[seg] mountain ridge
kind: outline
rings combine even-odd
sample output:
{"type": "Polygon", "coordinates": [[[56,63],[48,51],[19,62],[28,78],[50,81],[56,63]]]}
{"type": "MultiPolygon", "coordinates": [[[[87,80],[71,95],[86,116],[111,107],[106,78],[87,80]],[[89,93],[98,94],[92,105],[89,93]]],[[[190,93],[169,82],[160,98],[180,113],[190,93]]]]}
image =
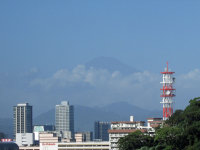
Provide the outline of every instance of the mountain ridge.
{"type": "MultiPolygon", "coordinates": [[[[129,115],[133,115],[135,120],[140,121],[145,121],[146,123],[146,119],[150,117],[161,117],[162,113],[162,111],[158,110],[153,111],[151,110],[146,110],[136,106],[132,105],[127,102],[116,102],[105,106],[97,107],[91,107],[78,105],[74,105],[74,113],[75,127],[75,131],[93,131],[94,129],[94,122],[97,121],[103,121],[107,122],[118,121],[129,121],[129,115]]],[[[39,115],[33,118],[33,125],[40,125],[51,124],[51,125],[55,124],[55,109],[53,108],[46,112],[39,115]]],[[[7,137],[12,138],[12,134],[13,130],[10,130],[13,128],[12,123],[12,119],[10,118],[0,118],[0,132],[4,132],[7,136],[7,137]]]]}

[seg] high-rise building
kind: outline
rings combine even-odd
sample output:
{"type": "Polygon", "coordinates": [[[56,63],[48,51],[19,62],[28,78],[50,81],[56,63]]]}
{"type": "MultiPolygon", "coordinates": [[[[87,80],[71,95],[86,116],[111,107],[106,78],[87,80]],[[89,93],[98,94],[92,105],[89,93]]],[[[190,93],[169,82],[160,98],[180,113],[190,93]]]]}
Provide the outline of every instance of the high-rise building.
{"type": "Polygon", "coordinates": [[[71,104],[70,106],[68,101],[62,101],[60,105],[56,105],[55,119],[56,123],[55,121],[56,130],[59,134],[60,132],[64,138],[70,138],[70,136],[73,140],[74,138],[74,108],[71,104]]]}
{"type": "Polygon", "coordinates": [[[109,141],[109,136],[108,131],[110,128],[110,123],[108,122],[102,122],[96,121],[94,124],[94,130],[95,136],[94,134],[95,138],[94,136],[95,139],[99,139],[103,141],[109,141]]]}
{"type": "Polygon", "coordinates": [[[16,138],[16,134],[19,133],[32,133],[32,106],[31,106],[27,103],[20,103],[22,104],[17,104],[17,106],[14,106],[13,109],[13,117],[14,133],[14,138],[16,138]]]}

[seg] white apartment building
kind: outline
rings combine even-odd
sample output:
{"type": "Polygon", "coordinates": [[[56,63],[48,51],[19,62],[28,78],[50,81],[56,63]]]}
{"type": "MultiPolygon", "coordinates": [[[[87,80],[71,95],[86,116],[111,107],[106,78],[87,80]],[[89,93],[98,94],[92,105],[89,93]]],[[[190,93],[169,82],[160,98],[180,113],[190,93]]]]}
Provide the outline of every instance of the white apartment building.
{"type": "Polygon", "coordinates": [[[151,136],[153,136],[155,133],[155,128],[161,125],[162,125],[163,121],[162,118],[148,118],[147,121],[147,126],[145,126],[145,122],[143,121],[134,121],[133,116],[130,116],[130,121],[123,121],[115,122],[111,122],[111,130],[109,130],[109,134],[110,150],[118,150],[118,146],[117,143],[120,138],[125,136],[129,134],[130,133],[134,132],[138,130],[142,131],[141,132],[149,134],[151,136]]]}
{"type": "Polygon", "coordinates": [[[161,118],[147,118],[147,129],[150,136],[154,136],[155,134],[155,128],[160,127],[158,126],[162,126],[163,122],[163,119],[161,118]]]}
{"type": "Polygon", "coordinates": [[[33,145],[33,133],[16,133],[16,144],[19,146],[29,146],[33,145]]]}
{"type": "Polygon", "coordinates": [[[118,146],[117,143],[120,138],[125,136],[128,135],[128,134],[136,131],[139,130],[144,133],[148,131],[147,130],[145,126],[144,128],[144,123],[146,122],[142,121],[135,121],[133,120],[133,116],[131,116],[130,119],[130,121],[123,121],[115,122],[111,122],[111,130],[107,131],[109,132],[109,134],[110,150],[118,150],[118,146]]]}

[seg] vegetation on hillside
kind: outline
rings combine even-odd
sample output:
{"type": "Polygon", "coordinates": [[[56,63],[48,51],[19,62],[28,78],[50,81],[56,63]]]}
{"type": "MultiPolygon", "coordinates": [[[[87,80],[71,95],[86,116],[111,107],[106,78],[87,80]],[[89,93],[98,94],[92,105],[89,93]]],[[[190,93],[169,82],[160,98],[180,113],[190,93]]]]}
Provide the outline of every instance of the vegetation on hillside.
{"type": "Polygon", "coordinates": [[[176,110],[174,114],[166,121],[165,122],[162,128],[156,130],[156,133],[154,137],[149,137],[151,136],[145,135],[139,131],[129,134],[129,135],[122,138],[118,141],[119,149],[122,150],[199,150],[200,148],[200,97],[190,100],[189,105],[184,109],[186,110],[176,110]]]}
{"type": "Polygon", "coordinates": [[[1,140],[1,139],[5,138],[5,134],[2,132],[0,132],[0,142],[1,140]]]}

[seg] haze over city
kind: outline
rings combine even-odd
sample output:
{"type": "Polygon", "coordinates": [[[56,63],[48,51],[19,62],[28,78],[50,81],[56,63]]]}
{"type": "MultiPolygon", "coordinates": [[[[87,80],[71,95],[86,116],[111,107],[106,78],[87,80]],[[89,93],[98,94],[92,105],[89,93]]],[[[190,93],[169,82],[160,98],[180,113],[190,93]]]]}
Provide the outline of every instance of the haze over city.
{"type": "Polygon", "coordinates": [[[94,107],[99,107],[118,102],[126,102],[141,108],[149,110],[162,110],[160,94],[160,82],[162,79],[160,72],[165,70],[167,60],[169,63],[169,68],[175,72],[176,82],[176,88],[175,109],[179,108],[184,109],[188,103],[188,99],[198,96],[199,92],[198,87],[200,83],[200,69],[198,61],[200,53],[199,48],[200,22],[199,17],[200,11],[199,6],[199,1],[159,1],[104,1],[12,1],[2,0],[0,3],[0,53],[0,118],[12,118],[12,107],[18,103],[24,102],[28,102],[33,106],[34,117],[53,108],[63,100],[67,100],[74,105],[80,105],[94,107]]]}

